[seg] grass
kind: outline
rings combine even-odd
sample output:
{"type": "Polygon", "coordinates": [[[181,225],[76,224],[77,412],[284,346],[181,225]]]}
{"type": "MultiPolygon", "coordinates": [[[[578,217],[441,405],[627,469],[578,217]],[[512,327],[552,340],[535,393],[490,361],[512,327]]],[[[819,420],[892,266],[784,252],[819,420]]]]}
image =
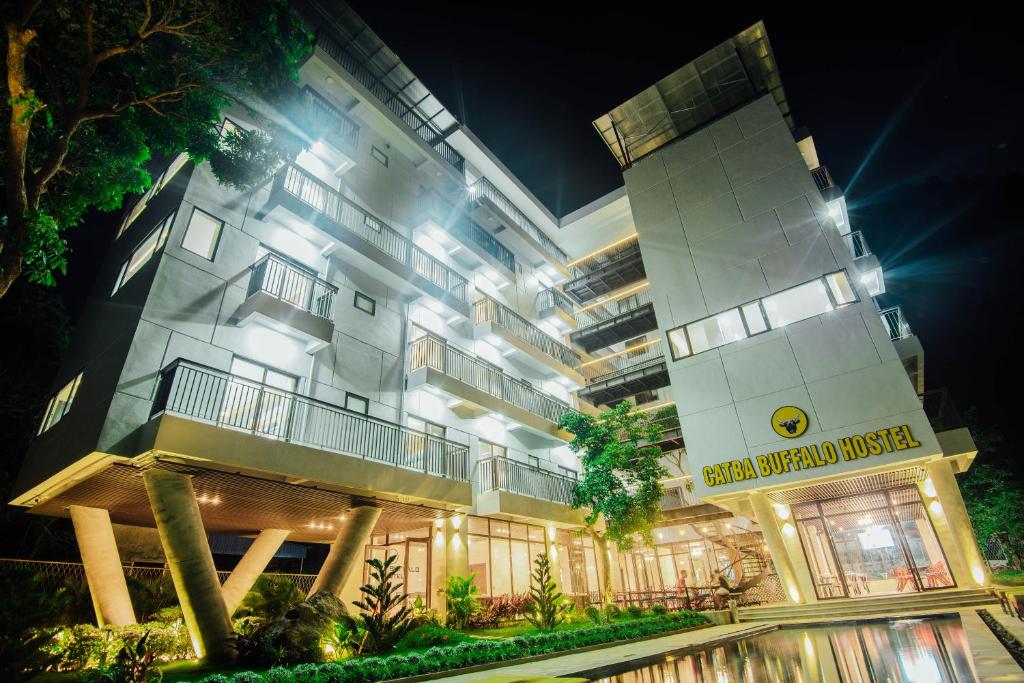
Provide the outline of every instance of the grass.
{"type": "Polygon", "coordinates": [[[1001,572],[993,573],[992,578],[994,582],[1003,586],[1024,586],[1024,570],[1006,570],[1001,572]]]}
{"type": "MultiPolygon", "coordinates": [[[[475,629],[463,631],[466,635],[476,638],[486,638],[490,639],[499,638],[508,638],[542,632],[537,628],[527,621],[523,621],[513,625],[499,628],[483,629],[475,629]]],[[[558,631],[571,630],[587,626],[594,626],[593,622],[587,621],[564,622],[558,625],[554,630],[558,631]]]]}

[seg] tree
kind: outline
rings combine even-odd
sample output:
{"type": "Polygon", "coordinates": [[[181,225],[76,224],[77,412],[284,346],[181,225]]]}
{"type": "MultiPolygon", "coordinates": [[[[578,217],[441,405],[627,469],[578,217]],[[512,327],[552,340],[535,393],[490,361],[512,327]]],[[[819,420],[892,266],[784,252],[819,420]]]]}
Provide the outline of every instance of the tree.
{"type": "Polygon", "coordinates": [[[390,651],[395,645],[412,627],[413,623],[410,619],[411,608],[406,604],[408,595],[401,592],[402,583],[394,583],[393,580],[400,570],[400,566],[396,565],[397,555],[390,555],[383,561],[375,558],[365,561],[369,568],[369,583],[359,588],[364,596],[363,600],[354,602],[354,605],[362,610],[360,626],[365,630],[365,639],[362,647],[362,651],[379,654],[390,651]]]}
{"type": "Polygon", "coordinates": [[[540,630],[552,630],[562,622],[568,610],[568,606],[562,593],[558,591],[551,574],[550,562],[545,554],[539,553],[534,561],[535,567],[531,577],[531,583],[529,593],[530,600],[528,609],[525,615],[527,620],[540,630]]]}
{"type": "Polygon", "coordinates": [[[448,576],[445,591],[446,623],[449,627],[462,630],[468,628],[471,619],[482,610],[479,598],[479,589],[475,582],[475,573],[471,573],[468,577],[448,576]]]}
{"type": "Polygon", "coordinates": [[[568,447],[581,457],[583,471],[573,490],[572,508],[589,510],[585,518],[594,537],[597,560],[604,569],[602,591],[605,602],[609,601],[611,592],[607,540],[613,541],[623,550],[631,550],[637,537],[646,545],[653,545],[653,527],[661,518],[661,499],[665,491],[661,481],[669,473],[661,462],[661,449],[657,446],[640,444],[654,442],[660,437],[661,428],[649,414],[633,410],[632,404],[623,402],[597,416],[576,412],[564,413],[558,424],[575,435],[568,447]],[[605,533],[597,531],[595,526],[602,517],[605,524],[605,533]]]}
{"type": "Polygon", "coordinates": [[[119,207],[125,194],[142,192],[152,184],[145,167],[154,154],[168,157],[185,151],[195,162],[208,160],[219,181],[243,190],[266,178],[271,170],[297,151],[301,140],[276,121],[278,109],[295,93],[299,66],[310,51],[311,39],[285,0],[96,0],[70,1],[2,0],[6,47],[5,139],[3,144],[2,205],[0,209],[0,298],[23,272],[31,281],[53,285],[54,273],[66,270],[65,244],[60,232],[79,223],[89,210],[109,211],[119,207]],[[234,131],[221,135],[217,128],[223,110],[241,106],[255,115],[265,131],[234,131]]]}

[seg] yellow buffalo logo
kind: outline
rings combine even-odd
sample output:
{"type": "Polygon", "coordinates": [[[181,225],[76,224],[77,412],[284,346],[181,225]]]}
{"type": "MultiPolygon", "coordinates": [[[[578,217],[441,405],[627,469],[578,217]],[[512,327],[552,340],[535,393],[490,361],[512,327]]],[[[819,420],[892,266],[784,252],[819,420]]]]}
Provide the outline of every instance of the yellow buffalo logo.
{"type": "Polygon", "coordinates": [[[784,406],[776,410],[773,414],[771,420],[773,430],[779,435],[785,438],[795,438],[800,436],[805,433],[808,427],[808,419],[806,413],[799,408],[791,406],[784,406]]]}

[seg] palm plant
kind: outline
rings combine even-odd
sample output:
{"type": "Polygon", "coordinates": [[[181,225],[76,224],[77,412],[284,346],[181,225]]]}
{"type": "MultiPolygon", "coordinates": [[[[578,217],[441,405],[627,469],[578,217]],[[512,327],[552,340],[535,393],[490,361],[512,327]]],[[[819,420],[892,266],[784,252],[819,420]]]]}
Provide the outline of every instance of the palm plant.
{"type": "Polygon", "coordinates": [[[238,617],[254,617],[266,620],[280,619],[288,610],[302,602],[305,598],[303,591],[295,586],[291,580],[285,577],[261,575],[243,599],[235,614],[238,617]]]}
{"type": "Polygon", "coordinates": [[[408,594],[400,591],[404,584],[393,581],[402,567],[396,565],[397,555],[389,555],[384,561],[375,558],[365,561],[370,569],[368,583],[359,588],[364,599],[352,603],[362,611],[360,624],[365,631],[365,637],[362,643],[362,651],[379,654],[390,651],[414,624],[410,618],[411,609],[407,603],[408,594]]]}
{"type": "Polygon", "coordinates": [[[535,568],[532,574],[529,594],[530,598],[530,606],[525,615],[527,620],[540,630],[552,630],[563,621],[568,610],[568,606],[563,594],[559,592],[551,574],[550,562],[546,555],[542,553],[537,555],[534,562],[535,568]]]}
{"type": "Polygon", "coordinates": [[[474,583],[475,573],[471,573],[468,577],[450,576],[447,581],[445,592],[447,614],[446,619],[446,626],[462,630],[467,629],[472,618],[482,610],[479,598],[479,587],[474,583]]]}

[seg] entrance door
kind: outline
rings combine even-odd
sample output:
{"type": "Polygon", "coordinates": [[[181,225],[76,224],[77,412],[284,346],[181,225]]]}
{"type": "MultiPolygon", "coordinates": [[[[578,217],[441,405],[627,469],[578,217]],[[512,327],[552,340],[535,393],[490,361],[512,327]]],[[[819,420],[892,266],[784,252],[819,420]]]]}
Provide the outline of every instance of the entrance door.
{"type": "MultiPolygon", "coordinates": [[[[396,565],[399,570],[392,581],[402,584],[401,591],[408,594],[408,602],[412,602],[419,596],[426,606],[430,606],[430,554],[429,543],[425,540],[411,540],[399,541],[384,545],[365,546],[364,559],[376,559],[383,561],[390,556],[397,556],[396,565]]],[[[363,583],[369,580],[369,568],[364,564],[363,583]]]]}
{"type": "Polygon", "coordinates": [[[920,587],[901,543],[901,536],[889,509],[885,507],[839,515],[825,516],[837,557],[850,597],[896,593],[917,592],[920,587]]]}

